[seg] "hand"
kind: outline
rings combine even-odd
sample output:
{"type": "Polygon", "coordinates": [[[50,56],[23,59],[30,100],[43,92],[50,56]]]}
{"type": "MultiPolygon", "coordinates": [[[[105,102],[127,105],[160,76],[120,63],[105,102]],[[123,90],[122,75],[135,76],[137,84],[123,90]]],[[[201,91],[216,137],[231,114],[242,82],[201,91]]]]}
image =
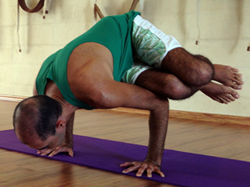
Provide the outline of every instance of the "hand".
{"type": "Polygon", "coordinates": [[[160,166],[156,164],[151,161],[144,160],[146,161],[142,162],[127,162],[120,165],[122,167],[130,167],[127,169],[123,170],[123,173],[127,173],[138,170],[138,173],[137,171],[136,176],[141,177],[144,172],[147,171],[147,177],[152,177],[152,172],[158,173],[161,177],[165,177],[165,175],[161,172],[160,167],[160,166]]]}
{"type": "Polygon", "coordinates": [[[73,151],[72,146],[71,146],[68,144],[64,144],[62,145],[61,145],[55,148],[46,148],[42,150],[38,150],[37,153],[37,154],[41,154],[41,156],[49,155],[47,156],[51,157],[61,152],[66,152],[70,155],[69,156],[73,157],[73,151]]]}

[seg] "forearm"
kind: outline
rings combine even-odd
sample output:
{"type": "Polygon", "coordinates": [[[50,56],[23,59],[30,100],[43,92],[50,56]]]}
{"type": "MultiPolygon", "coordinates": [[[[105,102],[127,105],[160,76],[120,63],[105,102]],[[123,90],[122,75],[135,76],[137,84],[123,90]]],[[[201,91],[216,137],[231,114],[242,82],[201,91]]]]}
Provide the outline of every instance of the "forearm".
{"type": "Polygon", "coordinates": [[[66,125],[66,130],[64,143],[70,145],[72,148],[73,146],[73,129],[74,119],[75,113],[73,113],[69,119],[66,125]]]}
{"type": "Polygon", "coordinates": [[[148,149],[147,160],[149,160],[155,162],[155,164],[160,165],[161,165],[165,141],[167,132],[168,124],[169,108],[168,101],[165,101],[162,106],[160,106],[155,110],[150,111],[149,126],[150,133],[148,149]]]}
{"type": "Polygon", "coordinates": [[[159,97],[150,91],[137,86],[124,83],[114,83],[114,85],[107,86],[107,84],[105,85],[109,88],[105,93],[105,99],[103,99],[107,104],[107,108],[118,107],[125,107],[141,109],[150,110],[150,115],[149,124],[150,134],[148,150],[147,159],[152,161],[159,165],[161,164],[162,154],[164,149],[164,145],[167,131],[168,122],[169,104],[168,100],[165,100],[159,97]],[[115,88],[115,90],[109,89],[111,88],[115,88]]]}

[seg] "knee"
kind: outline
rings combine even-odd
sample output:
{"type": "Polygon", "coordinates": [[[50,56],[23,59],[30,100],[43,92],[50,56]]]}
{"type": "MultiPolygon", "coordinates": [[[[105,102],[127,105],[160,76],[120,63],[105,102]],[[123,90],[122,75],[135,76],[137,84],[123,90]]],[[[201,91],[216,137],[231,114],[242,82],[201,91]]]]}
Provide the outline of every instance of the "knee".
{"type": "Polygon", "coordinates": [[[198,77],[195,83],[194,82],[194,86],[201,86],[207,84],[212,80],[214,73],[213,69],[210,65],[206,64],[202,64],[201,68],[199,68],[198,72],[197,70],[197,75],[198,77]]]}
{"type": "Polygon", "coordinates": [[[204,59],[196,58],[198,59],[194,59],[199,62],[196,62],[196,66],[194,67],[193,68],[190,74],[190,77],[189,82],[187,82],[188,85],[198,87],[207,84],[213,79],[214,73],[214,69],[212,63],[208,60],[209,61],[202,60],[204,59]]]}
{"type": "Polygon", "coordinates": [[[184,89],[184,87],[178,85],[174,87],[170,90],[172,90],[172,94],[170,95],[169,99],[176,100],[180,100],[188,98],[190,95],[190,91],[186,89],[184,89]]]}
{"type": "Polygon", "coordinates": [[[164,97],[175,100],[179,100],[184,99],[189,97],[191,93],[190,89],[179,80],[180,79],[175,78],[169,79],[169,77],[166,81],[166,85],[165,83],[162,87],[162,93],[164,97]]]}

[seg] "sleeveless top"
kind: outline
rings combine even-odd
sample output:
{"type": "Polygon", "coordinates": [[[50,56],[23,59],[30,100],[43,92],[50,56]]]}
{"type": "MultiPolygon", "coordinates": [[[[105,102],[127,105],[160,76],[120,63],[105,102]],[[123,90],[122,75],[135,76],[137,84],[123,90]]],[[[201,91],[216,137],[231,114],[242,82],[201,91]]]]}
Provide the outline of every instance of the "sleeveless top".
{"type": "Polygon", "coordinates": [[[46,59],[42,65],[40,70],[36,79],[36,86],[38,94],[41,95],[45,94],[45,88],[47,83],[47,79],[52,80],[58,87],[65,100],[69,103],[75,106],[89,110],[94,108],[79,100],[75,97],[70,89],[67,78],[67,66],[70,55],[75,48],[81,44],[88,42],[94,42],[103,45],[109,49],[113,57],[113,75],[115,81],[121,81],[124,74],[128,69],[132,67],[133,63],[133,58],[132,39],[131,41],[132,33],[133,21],[136,16],[141,14],[139,12],[131,11],[130,12],[120,15],[104,17],[90,29],[86,32],[75,39],[69,43],[63,48],[53,54],[46,59]]]}

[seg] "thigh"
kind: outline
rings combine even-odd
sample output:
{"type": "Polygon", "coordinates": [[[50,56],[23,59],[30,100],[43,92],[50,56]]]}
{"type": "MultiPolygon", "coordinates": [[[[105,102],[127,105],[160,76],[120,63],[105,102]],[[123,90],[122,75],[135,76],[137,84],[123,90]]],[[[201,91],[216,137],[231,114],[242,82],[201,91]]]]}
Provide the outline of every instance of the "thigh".
{"type": "Polygon", "coordinates": [[[178,77],[181,81],[190,86],[201,86],[210,82],[213,76],[213,66],[211,62],[204,57],[202,58],[198,58],[197,55],[193,55],[188,52],[183,48],[177,48],[170,51],[169,52],[163,60],[161,67],[162,71],[167,71],[173,74],[178,77]]]}
{"type": "Polygon", "coordinates": [[[156,94],[166,98],[175,99],[183,99],[189,97],[192,93],[193,95],[193,88],[190,87],[186,85],[175,76],[175,75],[164,72],[160,70],[152,69],[148,69],[140,74],[137,79],[136,78],[135,85],[136,85],[151,91],[156,94]]]}
{"type": "Polygon", "coordinates": [[[199,59],[198,59],[183,48],[178,48],[170,50],[163,60],[162,64],[161,65],[161,69],[165,71],[168,71],[174,74],[183,74],[184,71],[188,71],[192,66],[193,69],[193,66],[197,66],[200,64],[199,59]]]}
{"type": "Polygon", "coordinates": [[[134,19],[133,23],[132,42],[133,46],[135,49],[136,53],[136,57],[139,61],[144,62],[151,66],[153,66],[159,68],[161,67],[161,63],[162,61],[169,51],[182,46],[179,43],[174,37],[167,35],[160,30],[158,29],[152,24],[149,21],[145,20],[139,16],[138,16],[134,19]]]}

